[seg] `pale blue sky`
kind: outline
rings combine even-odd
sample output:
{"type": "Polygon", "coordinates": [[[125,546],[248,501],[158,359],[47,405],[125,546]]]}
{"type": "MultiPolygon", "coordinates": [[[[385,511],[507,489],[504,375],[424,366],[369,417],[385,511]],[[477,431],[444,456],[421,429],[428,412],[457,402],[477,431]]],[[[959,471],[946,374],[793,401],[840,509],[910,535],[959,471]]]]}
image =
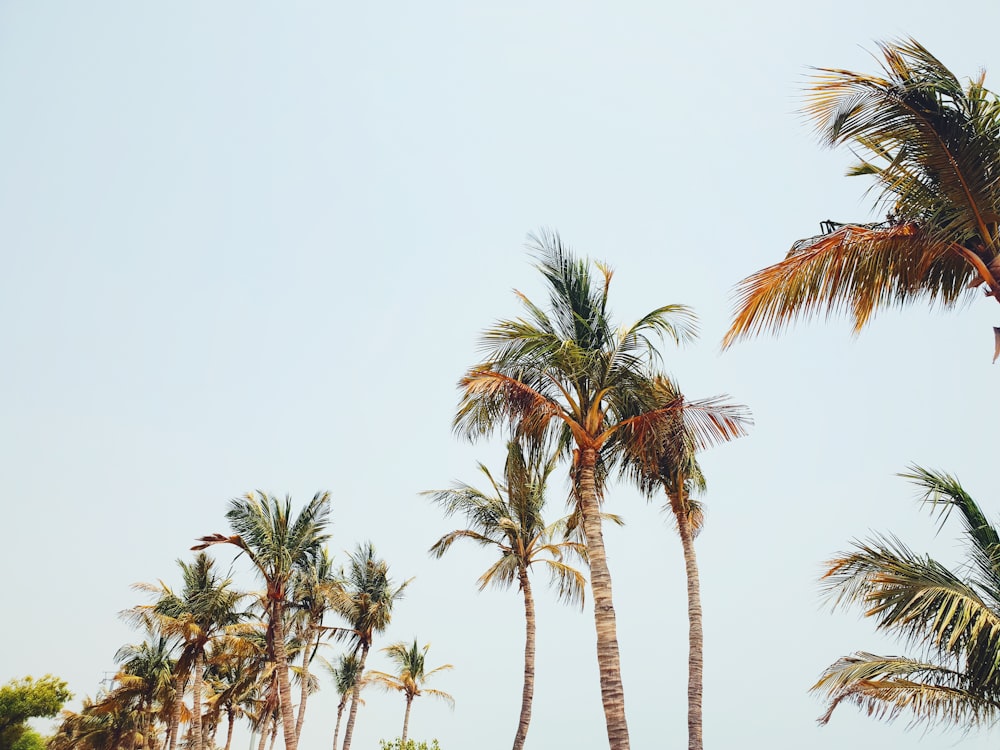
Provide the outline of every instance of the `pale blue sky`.
{"type": "MultiPolygon", "coordinates": [[[[844,319],[798,326],[782,338],[750,341],[720,355],[733,285],[828,219],[867,219],[866,184],[841,177],[851,157],[820,149],[796,110],[810,64],[873,70],[874,41],[913,34],[961,76],[1000,66],[995,40],[1000,8],[987,3],[724,3],[684,8],[655,3],[92,2],[0,2],[0,420],[0,468],[6,498],[0,562],[7,574],[0,642],[0,679],[53,671],[80,696],[95,691],[120,645],[137,637],[115,615],[142,600],[130,583],[177,579],[175,562],[198,535],[223,529],[227,498],[255,487],[304,500],[323,488],[334,494],[334,551],[371,538],[401,579],[417,576],[385,640],[431,641],[431,662],[456,664],[436,685],[457,697],[455,712],[424,699],[414,707],[411,732],[451,750],[506,747],[519,707],[522,611],[516,592],[477,594],[473,580],[491,561],[471,548],[429,561],[425,549],[453,525],[416,493],[474,477],[475,461],[500,462],[499,444],[463,445],[450,435],[458,377],[477,358],[477,332],[518,310],[511,289],[542,291],[522,245],[526,233],[550,226],[578,251],[615,266],[614,306],[623,321],[666,303],[689,303],[702,319],[702,342],[664,356],[690,397],[727,393],[753,410],[757,424],[750,437],[706,454],[708,526],[698,542],[706,620],[705,737],[711,747],[779,746],[868,750],[904,742],[939,750],[962,740],[960,732],[905,733],[841,708],[826,729],[814,724],[823,706],[805,691],[829,662],[855,649],[900,652],[854,615],[820,607],[815,580],[824,559],[875,528],[951,557],[953,529],[934,538],[934,523],[895,474],[913,461],[955,472],[991,512],[996,368],[989,363],[1000,309],[975,297],[963,311],[941,315],[916,308],[882,316],[857,340],[844,319]]],[[[633,747],[684,745],[687,641],[680,543],[665,519],[628,488],[613,488],[607,503],[629,526],[607,532],[633,747]]],[[[538,672],[529,748],[605,746],[590,616],[560,607],[540,589],[538,672]]],[[[359,718],[355,748],[398,734],[403,701],[372,693],[359,718]]],[[[310,703],[304,747],[324,747],[333,726],[336,698],[328,684],[310,703]]],[[[971,735],[964,747],[987,747],[988,735],[971,735]]],[[[561,512],[562,485],[555,483],[552,513],[561,512]]]]}

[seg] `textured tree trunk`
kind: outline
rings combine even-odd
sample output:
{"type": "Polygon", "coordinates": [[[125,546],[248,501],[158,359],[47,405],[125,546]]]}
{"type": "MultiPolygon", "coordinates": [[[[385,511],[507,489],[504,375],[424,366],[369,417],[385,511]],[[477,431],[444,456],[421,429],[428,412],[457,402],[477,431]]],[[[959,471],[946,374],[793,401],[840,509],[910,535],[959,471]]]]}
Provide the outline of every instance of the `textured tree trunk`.
{"type": "Polygon", "coordinates": [[[285,750],[297,750],[297,738],[295,730],[295,718],[291,698],[291,689],[287,656],[285,645],[285,636],[283,606],[280,600],[274,600],[271,604],[271,615],[274,627],[274,654],[278,675],[279,699],[285,750]]]}
{"type": "Polygon", "coordinates": [[[261,734],[257,750],[265,750],[269,729],[269,725],[275,720],[268,716],[264,721],[261,727],[261,734]]]}
{"type": "Polygon", "coordinates": [[[531,718],[534,684],[535,658],[535,614],[532,594],[527,570],[523,568],[519,571],[520,586],[524,599],[525,619],[526,627],[524,657],[524,672],[521,709],[519,722],[513,745],[513,750],[523,750],[531,718]]]}
{"type": "Polygon", "coordinates": [[[629,750],[630,746],[620,668],[620,656],[616,630],[616,620],[612,598],[612,585],[603,539],[595,473],[596,453],[595,448],[579,448],[578,491],[589,560],[591,585],[594,604],[597,651],[601,691],[609,742],[611,750],[629,750]]]}
{"type": "Polygon", "coordinates": [[[232,712],[227,709],[227,737],[224,750],[230,750],[234,731],[234,722],[232,712]]]}
{"type": "Polygon", "coordinates": [[[684,498],[680,496],[672,496],[668,493],[672,510],[676,518],[679,534],[681,539],[686,571],[689,627],[688,733],[689,737],[688,746],[689,750],[703,750],[702,728],[703,660],[703,632],[699,577],[694,544],[694,531],[691,527],[684,498]]]}
{"type": "Polygon", "coordinates": [[[186,686],[186,681],[185,676],[181,674],[177,674],[174,679],[174,701],[170,717],[167,742],[169,750],[174,750],[179,729],[181,715],[183,702],[183,696],[186,686]]]}
{"type": "Polygon", "coordinates": [[[318,631],[317,633],[315,646],[311,649],[304,646],[303,650],[300,701],[295,727],[295,731],[297,742],[300,737],[309,693],[309,673],[308,668],[312,658],[319,646],[320,634],[318,631]]]}
{"type": "Polygon", "coordinates": [[[203,733],[201,709],[202,695],[202,689],[204,662],[203,654],[200,651],[195,658],[192,690],[193,696],[193,704],[191,728],[193,737],[192,750],[203,750],[203,733]]]}
{"type": "Polygon", "coordinates": [[[332,750],[337,750],[337,743],[342,716],[348,697],[346,693],[338,705],[337,716],[333,738],[332,750]]]}
{"type": "Polygon", "coordinates": [[[406,707],[404,715],[404,719],[401,737],[401,750],[405,750],[408,731],[408,723],[412,706],[413,696],[408,694],[406,696],[406,707]]]}
{"type": "MultiPolygon", "coordinates": [[[[343,746],[342,750],[350,750],[358,705],[360,698],[360,676],[352,691],[351,705],[345,731],[343,746]]],[[[369,647],[367,643],[362,645],[361,656],[357,673],[359,676],[364,674],[364,669],[369,647]]]]}

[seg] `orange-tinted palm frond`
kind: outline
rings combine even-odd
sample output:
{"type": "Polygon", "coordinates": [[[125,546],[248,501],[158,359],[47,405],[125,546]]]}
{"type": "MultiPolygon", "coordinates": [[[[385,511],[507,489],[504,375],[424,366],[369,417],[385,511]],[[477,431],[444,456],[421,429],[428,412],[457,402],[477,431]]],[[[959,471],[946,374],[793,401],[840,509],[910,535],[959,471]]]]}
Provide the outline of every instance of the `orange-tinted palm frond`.
{"type": "Polygon", "coordinates": [[[901,305],[920,295],[946,306],[955,305],[978,274],[959,251],[928,236],[914,222],[871,226],[845,225],[828,234],[797,242],[784,260],[752,275],[736,286],[736,318],[723,340],[724,349],[740,338],[766,332],[776,332],[798,317],[812,317],[823,311],[828,315],[846,311],[854,318],[854,331],[858,332],[878,308],[901,305]]]}
{"type": "MultiPolygon", "coordinates": [[[[458,433],[469,439],[488,434],[500,423],[514,424],[517,433],[539,439],[545,432],[553,418],[565,418],[563,411],[557,403],[526,383],[514,377],[488,369],[473,369],[459,381],[459,387],[463,390],[462,399],[453,424],[458,433]]],[[[579,426],[567,419],[572,429],[579,430],[579,426]]]]}
{"type": "Polygon", "coordinates": [[[681,443],[679,436],[686,433],[693,441],[695,448],[699,450],[746,435],[752,420],[748,409],[743,405],[728,403],[725,396],[689,401],[679,394],[673,401],[625,420],[605,432],[601,437],[606,440],[616,433],[615,437],[624,443],[628,454],[638,459],[646,457],[655,465],[663,455],[664,447],[681,443]]]}

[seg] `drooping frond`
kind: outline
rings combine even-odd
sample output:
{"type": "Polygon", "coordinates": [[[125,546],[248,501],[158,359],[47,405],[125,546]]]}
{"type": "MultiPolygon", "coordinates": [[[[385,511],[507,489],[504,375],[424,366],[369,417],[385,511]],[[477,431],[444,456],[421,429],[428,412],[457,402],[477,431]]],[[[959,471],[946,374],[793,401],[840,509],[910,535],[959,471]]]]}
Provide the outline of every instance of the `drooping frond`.
{"type": "Polygon", "coordinates": [[[999,695],[986,693],[969,683],[968,677],[963,672],[937,664],[900,657],[882,657],[862,651],[851,656],[842,658],[828,668],[811,690],[825,694],[829,707],[818,720],[820,724],[828,723],[834,710],[842,703],[854,704],[871,716],[891,721],[905,712],[909,712],[914,723],[925,722],[930,724],[944,722],[970,727],[991,724],[1000,716],[999,695]]]}
{"type": "Polygon", "coordinates": [[[785,260],[750,276],[737,286],[735,319],[723,342],[723,349],[743,337],[780,329],[797,318],[848,313],[857,333],[877,310],[922,300],[950,308],[965,296],[968,288],[986,283],[987,293],[1000,299],[998,285],[1000,270],[1000,99],[985,88],[983,75],[964,84],[924,47],[912,40],[879,45],[884,59],[880,76],[824,67],[818,70],[806,97],[805,110],[826,146],[846,145],[862,159],[848,174],[872,178],[879,208],[889,214],[882,224],[839,224],[824,222],[825,234],[795,243],[785,260]]]}
{"type": "Polygon", "coordinates": [[[896,538],[882,535],[866,543],[855,543],[854,549],[831,560],[823,581],[825,592],[837,605],[859,604],[879,629],[899,635],[922,655],[917,659],[859,654],[843,658],[828,669],[814,689],[825,691],[830,702],[824,723],[840,702],[852,702],[881,717],[892,718],[905,709],[911,710],[916,720],[974,723],[995,719],[1000,699],[1000,602],[995,561],[997,532],[986,520],[977,504],[953,476],[913,466],[903,475],[921,487],[921,501],[942,507],[942,523],[951,509],[956,508],[964,520],[964,537],[972,563],[957,574],[928,556],[917,555],[896,538]]]}
{"type": "Polygon", "coordinates": [[[904,305],[920,296],[948,307],[956,304],[967,291],[968,283],[977,276],[976,271],[951,243],[929,235],[923,225],[909,222],[879,225],[846,224],[829,233],[797,243],[785,259],[750,276],[737,286],[735,319],[723,340],[723,349],[731,346],[737,339],[766,332],[775,333],[795,320],[846,313],[854,320],[854,331],[859,332],[877,309],[904,305]]]}

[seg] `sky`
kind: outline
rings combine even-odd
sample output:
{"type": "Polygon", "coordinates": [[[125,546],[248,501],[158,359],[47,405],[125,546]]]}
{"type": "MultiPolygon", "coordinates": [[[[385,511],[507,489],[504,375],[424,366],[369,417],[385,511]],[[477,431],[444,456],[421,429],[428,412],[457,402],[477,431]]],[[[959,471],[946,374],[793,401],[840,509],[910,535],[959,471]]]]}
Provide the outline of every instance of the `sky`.
{"type": "MultiPolygon", "coordinates": [[[[811,65],[874,71],[876,42],[914,36],[962,77],[1000,68],[995,42],[1000,6],[977,2],[710,3],[482,2],[1,2],[0,10],[0,476],[5,484],[0,563],[6,574],[0,631],[0,682],[28,674],[61,675],[80,701],[115,671],[114,651],[141,638],[117,614],[146,600],[135,582],[180,583],[178,566],[197,536],[225,530],[227,500],[255,488],[304,502],[320,489],[333,493],[331,549],[341,563],[357,544],[371,539],[398,581],[414,578],[378,648],[403,639],[430,643],[429,664],[454,664],[431,685],[455,695],[456,708],[419,698],[410,721],[411,737],[439,740],[444,750],[505,748],[515,733],[520,698],[524,613],[516,591],[477,591],[475,580],[493,559],[471,546],[432,561],[426,549],[455,525],[418,493],[476,479],[476,462],[502,466],[500,440],[465,444],[451,434],[459,378],[478,358],[477,337],[493,321],[519,314],[514,290],[545,298],[523,242],[529,233],[551,228],[579,254],[613,266],[612,305],[622,323],[670,302],[691,305],[701,318],[699,343],[662,349],[665,366],[691,398],[726,394],[754,412],[751,435],[705,453],[707,525],[697,541],[706,629],[704,734],[707,746],[853,747],[985,748],[995,735],[880,723],[844,706],[821,728],[822,700],[807,691],[828,664],[851,651],[902,652],[855,611],[831,611],[816,585],[824,561],[874,532],[892,532],[915,548],[957,563],[956,525],[938,526],[897,473],[914,463],[955,473],[995,519],[1000,501],[988,491],[996,460],[990,418],[998,366],[990,363],[1000,310],[975,294],[956,312],[913,307],[881,314],[856,338],[845,319],[815,320],[720,351],[737,281],[784,256],[793,240],[819,233],[819,221],[875,219],[863,180],[843,177],[852,155],[821,148],[799,110],[811,65]]],[[[687,614],[681,544],[660,505],[617,483],[608,489],[606,509],[624,516],[626,527],[606,530],[632,747],[684,746],[687,614]]],[[[537,687],[528,747],[605,748],[592,613],[561,606],[539,578],[537,687]]],[[[399,734],[402,698],[370,692],[358,718],[354,747],[364,750],[399,734]]],[[[310,702],[302,747],[329,744],[338,699],[327,681],[310,702]]],[[[245,563],[218,549],[216,558],[243,586],[255,585],[245,563]]],[[[562,514],[565,483],[554,481],[549,515],[562,514]]]]}

